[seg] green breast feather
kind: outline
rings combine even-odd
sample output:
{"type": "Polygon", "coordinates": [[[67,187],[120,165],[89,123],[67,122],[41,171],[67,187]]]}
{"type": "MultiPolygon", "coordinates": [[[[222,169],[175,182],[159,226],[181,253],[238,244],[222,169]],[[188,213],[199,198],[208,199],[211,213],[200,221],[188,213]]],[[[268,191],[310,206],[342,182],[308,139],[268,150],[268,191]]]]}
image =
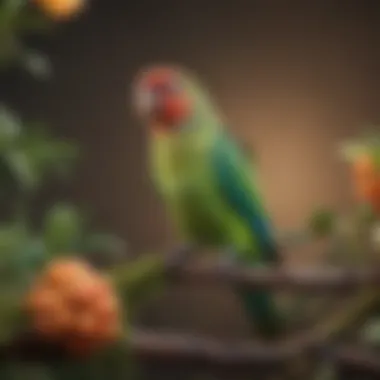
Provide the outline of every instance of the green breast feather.
{"type": "Polygon", "coordinates": [[[229,206],[222,199],[215,182],[211,180],[213,176],[207,149],[203,149],[198,143],[181,145],[177,139],[174,143],[170,136],[166,136],[151,142],[151,163],[152,177],[157,189],[164,200],[168,212],[183,238],[188,241],[204,245],[228,247],[233,246],[242,253],[249,252],[250,258],[255,246],[254,238],[245,225],[229,206]],[[191,146],[191,153],[186,149],[191,146]]]}

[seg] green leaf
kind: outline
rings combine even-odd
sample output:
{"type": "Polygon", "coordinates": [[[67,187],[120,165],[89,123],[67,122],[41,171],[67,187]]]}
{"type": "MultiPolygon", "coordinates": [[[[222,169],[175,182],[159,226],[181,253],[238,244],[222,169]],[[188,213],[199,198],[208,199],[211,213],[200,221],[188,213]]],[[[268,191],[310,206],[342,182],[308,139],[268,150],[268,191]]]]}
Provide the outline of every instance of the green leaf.
{"type": "Polygon", "coordinates": [[[54,23],[40,12],[25,12],[21,13],[15,22],[15,28],[22,33],[22,32],[33,33],[43,33],[51,30],[54,25],[54,23]]]}
{"type": "Polygon", "coordinates": [[[6,10],[11,11],[14,13],[18,12],[24,8],[27,4],[27,0],[2,0],[4,1],[3,6],[6,10]]]}
{"type": "Polygon", "coordinates": [[[28,234],[24,226],[15,224],[7,225],[0,226],[0,263],[7,255],[14,255],[15,252],[20,250],[20,248],[26,244],[28,238],[28,234]]]}
{"type": "Polygon", "coordinates": [[[42,80],[49,80],[52,76],[53,70],[50,61],[46,56],[39,52],[35,51],[24,51],[20,58],[21,65],[31,74],[36,78],[42,80]]]}
{"type": "Polygon", "coordinates": [[[149,298],[151,298],[161,292],[166,283],[165,278],[165,261],[162,255],[152,254],[146,254],[128,263],[114,267],[108,273],[115,287],[118,291],[124,302],[127,304],[128,316],[131,317],[140,304],[149,298]]]}
{"type": "Polygon", "coordinates": [[[124,240],[116,236],[111,234],[101,233],[94,233],[84,238],[84,248],[86,252],[107,254],[110,255],[121,255],[127,251],[127,247],[124,240]]]}
{"type": "Polygon", "coordinates": [[[30,245],[30,235],[24,224],[20,223],[12,223],[14,224],[4,225],[0,227],[0,295],[3,288],[10,288],[17,289],[24,284],[25,276],[29,274],[30,264],[22,253],[30,245]]]}
{"type": "Polygon", "coordinates": [[[56,172],[56,174],[62,177],[66,177],[70,174],[74,164],[78,156],[78,149],[74,144],[63,141],[55,141],[55,143],[51,143],[50,150],[45,157],[45,161],[49,156],[50,160],[52,169],[56,172]]]}
{"type": "Polygon", "coordinates": [[[8,186],[10,181],[15,181],[21,189],[27,191],[34,190],[39,184],[41,177],[33,162],[27,154],[20,149],[19,144],[24,133],[21,119],[12,111],[3,105],[0,109],[0,151],[3,155],[1,158],[1,169],[2,179],[6,181],[1,184],[7,186],[8,186]]]}
{"type": "Polygon", "coordinates": [[[25,152],[18,150],[6,152],[5,157],[4,157],[11,170],[13,176],[19,184],[21,188],[24,192],[28,192],[36,190],[41,183],[43,177],[34,164],[33,160],[25,152]]]}
{"type": "Polygon", "coordinates": [[[365,343],[377,346],[380,346],[380,319],[379,317],[375,317],[366,322],[366,323],[363,327],[360,332],[360,337],[364,342],[365,343]]]}
{"type": "Polygon", "coordinates": [[[86,258],[95,265],[103,268],[116,265],[123,261],[127,258],[127,247],[124,240],[112,234],[98,233],[91,233],[84,237],[83,242],[80,247],[80,251],[85,254],[86,258]]]}
{"type": "Polygon", "coordinates": [[[22,299],[22,294],[19,292],[13,292],[9,290],[4,290],[0,292],[0,345],[5,343],[15,337],[17,333],[24,324],[23,315],[21,307],[22,299]]]}
{"type": "Polygon", "coordinates": [[[5,159],[0,155],[0,184],[1,182],[0,191],[0,201],[9,203],[8,202],[12,203],[18,195],[19,186],[16,180],[13,175],[9,166],[5,159]]]}
{"type": "Polygon", "coordinates": [[[80,243],[83,236],[85,223],[84,219],[77,209],[71,205],[62,203],[54,206],[48,211],[44,221],[43,232],[44,242],[49,253],[50,254],[59,254],[72,253],[80,243]]]}
{"type": "Polygon", "coordinates": [[[47,134],[43,129],[31,129],[23,135],[22,149],[27,153],[30,160],[34,162],[39,171],[45,175],[52,174],[63,177],[69,174],[78,156],[78,148],[73,144],[68,142],[53,138],[47,134]]]}
{"type": "MultiPolygon", "coordinates": [[[[15,148],[11,146],[11,133],[4,130],[4,134],[3,143],[5,151],[3,157],[5,161],[5,165],[11,173],[11,177],[15,180],[22,191],[27,192],[34,191],[42,185],[44,179],[52,175],[64,177],[70,173],[77,156],[77,148],[72,144],[45,136],[38,132],[22,132],[17,139],[13,136],[15,148]]],[[[12,119],[8,119],[9,131],[13,125],[13,135],[16,135],[15,130],[17,126],[16,122],[11,123],[12,119]]],[[[0,132],[0,149],[1,147],[1,130],[0,132]]]]}
{"type": "Polygon", "coordinates": [[[0,108],[0,152],[11,148],[13,144],[17,141],[22,131],[22,123],[19,117],[16,116],[10,109],[3,105],[1,105],[0,108]]]}
{"type": "Polygon", "coordinates": [[[369,226],[373,224],[377,219],[377,216],[373,209],[371,205],[370,205],[366,203],[364,204],[360,204],[355,211],[355,216],[360,226],[369,226]]]}
{"type": "Polygon", "coordinates": [[[19,15],[21,11],[23,11],[27,3],[27,0],[3,0],[0,9],[0,20],[3,22],[9,23],[13,23],[15,18],[19,15]]]}
{"type": "Polygon", "coordinates": [[[33,191],[40,186],[47,175],[53,175],[68,176],[77,156],[77,148],[72,144],[51,137],[38,131],[25,131],[21,133],[21,121],[9,112],[4,109],[0,114],[0,153],[3,145],[4,158],[11,172],[13,177],[24,191],[33,191]],[[5,125],[2,132],[1,129],[2,124],[5,125]]]}
{"type": "Polygon", "coordinates": [[[329,235],[333,233],[335,225],[336,218],[333,212],[326,209],[318,209],[311,217],[309,223],[309,229],[317,236],[321,237],[329,235]]]}
{"type": "Polygon", "coordinates": [[[36,272],[43,267],[49,257],[48,258],[46,247],[44,242],[42,239],[35,237],[30,237],[27,243],[21,249],[18,253],[19,259],[19,267],[25,277],[25,281],[29,281],[32,277],[33,278],[36,272]]]}

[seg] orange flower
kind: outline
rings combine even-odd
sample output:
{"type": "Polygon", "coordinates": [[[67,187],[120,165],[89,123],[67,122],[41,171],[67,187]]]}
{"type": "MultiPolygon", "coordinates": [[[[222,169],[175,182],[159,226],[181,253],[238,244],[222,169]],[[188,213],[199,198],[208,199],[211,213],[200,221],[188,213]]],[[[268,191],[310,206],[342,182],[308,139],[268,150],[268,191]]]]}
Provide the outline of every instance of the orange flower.
{"type": "Polygon", "coordinates": [[[357,157],[353,164],[353,177],[355,188],[355,192],[356,196],[359,201],[369,203],[373,207],[376,212],[380,213],[380,172],[376,166],[373,160],[369,154],[357,157]]]}
{"type": "Polygon", "coordinates": [[[50,263],[43,274],[36,282],[30,291],[26,299],[26,306],[31,318],[34,327],[43,337],[56,340],[73,353],[79,354],[79,350],[82,354],[88,353],[117,339],[121,332],[121,324],[119,300],[114,293],[110,283],[86,263],[76,259],[68,259],[64,260],[57,260],[50,263]]]}
{"type": "Polygon", "coordinates": [[[80,12],[84,9],[87,2],[86,0],[32,0],[44,13],[52,19],[58,21],[63,21],[68,19],[74,16],[80,12]]]}

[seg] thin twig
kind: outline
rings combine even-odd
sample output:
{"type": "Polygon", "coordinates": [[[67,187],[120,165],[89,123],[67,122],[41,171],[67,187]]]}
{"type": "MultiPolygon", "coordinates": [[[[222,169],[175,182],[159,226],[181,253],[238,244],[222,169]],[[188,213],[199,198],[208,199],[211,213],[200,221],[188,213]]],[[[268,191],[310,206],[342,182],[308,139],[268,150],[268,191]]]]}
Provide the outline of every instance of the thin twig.
{"type": "Polygon", "coordinates": [[[331,315],[324,318],[305,334],[306,339],[313,345],[322,344],[329,340],[337,338],[357,325],[363,322],[373,310],[379,301],[380,295],[375,291],[371,289],[361,292],[352,298],[341,304],[336,306],[336,311],[331,313],[331,315]]]}
{"type": "Polygon", "coordinates": [[[271,289],[276,290],[290,290],[310,293],[314,292],[319,293],[332,291],[335,293],[347,293],[365,287],[380,285],[380,269],[376,268],[362,269],[316,268],[291,269],[279,268],[247,268],[223,267],[213,264],[200,264],[187,267],[179,268],[177,274],[179,278],[190,280],[198,283],[203,282],[225,281],[230,283],[239,284],[250,287],[271,289]]]}
{"type": "Polygon", "coordinates": [[[122,283],[129,288],[151,276],[158,273],[167,275],[169,279],[175,280],[183,279],[206,283],[221,281],[257,288],[264,288],[274,290],[290,290],[305,293],[321,293],[325,292],[344,293],[349,293],[364,287],[375,286],[380,286],[380,268],[339,268],[327,267],[290,269],[292,268],[242,268],[211,263],[199,263],[191,265],[187,265],[193,251],[189,249],[175,251],[166,257],[154,254],[144,256],[110,271],[111,276],[118,282],[122,283]]]}

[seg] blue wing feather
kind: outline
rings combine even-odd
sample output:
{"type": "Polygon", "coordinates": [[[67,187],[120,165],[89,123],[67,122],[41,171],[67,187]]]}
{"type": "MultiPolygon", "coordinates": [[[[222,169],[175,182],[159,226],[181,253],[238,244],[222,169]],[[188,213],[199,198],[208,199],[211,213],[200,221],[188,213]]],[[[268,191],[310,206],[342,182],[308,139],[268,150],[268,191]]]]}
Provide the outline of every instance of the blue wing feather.
{"type": "Polygon", "coordinates": [[[244,219],[258,243],[263,259],[270,261],[277,259],[277,251],[270,224],[259,203],[259,200],[255,198],[254,186],[251,181],[250,176],[246,169],[247,165],[246,158],[240,150],[237,144],[228,136],[224,134],[218,138],[212,150],[211,158],[213,170],[216,176],[216,182],[223,198],[240,217],[244,219]]]}

